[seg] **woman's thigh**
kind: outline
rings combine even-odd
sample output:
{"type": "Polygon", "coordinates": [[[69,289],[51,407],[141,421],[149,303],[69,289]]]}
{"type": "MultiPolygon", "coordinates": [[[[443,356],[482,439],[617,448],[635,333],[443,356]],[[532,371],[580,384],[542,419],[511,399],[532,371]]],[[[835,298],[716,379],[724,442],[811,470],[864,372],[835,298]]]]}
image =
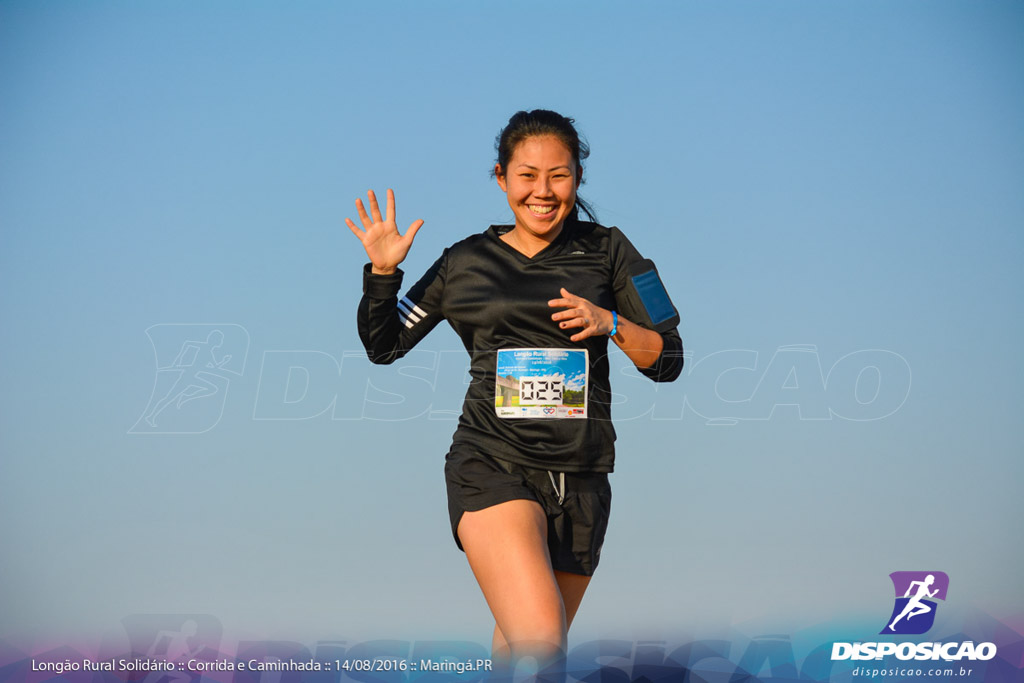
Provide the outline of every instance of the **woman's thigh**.
{"type": "Polygon", "coordinates": [[[518,499],[463,514],[458,526],[458,535],[472,569],[499,628],[509,643],[524,641],[543,641],[564,647],[566,620],[560,584],[552,568],[547,543],[547,518],[541,506],[535,501],[518,499]]]}
{"type": "Polygon", "coordinates": [[[571,625],[592,577],[584,575],[555,570],[554,575],[561,595],[564,608],[567,630],[571,625]]]}

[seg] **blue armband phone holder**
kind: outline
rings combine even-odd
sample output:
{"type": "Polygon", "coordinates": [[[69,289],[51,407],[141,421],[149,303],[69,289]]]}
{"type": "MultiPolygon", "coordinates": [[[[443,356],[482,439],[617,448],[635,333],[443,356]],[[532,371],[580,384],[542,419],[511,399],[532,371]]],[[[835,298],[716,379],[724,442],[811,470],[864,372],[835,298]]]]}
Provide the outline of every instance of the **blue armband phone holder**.
{"type": "Polygon", "coordinates": [[[631,265],[629,271],[629,284],[626,295],[634,309],[642,312],[646,319],[637,322],[660,333],[666,332],[678,326],[680,318],[660,278],[653,262],[647,258],[631,265]]]}

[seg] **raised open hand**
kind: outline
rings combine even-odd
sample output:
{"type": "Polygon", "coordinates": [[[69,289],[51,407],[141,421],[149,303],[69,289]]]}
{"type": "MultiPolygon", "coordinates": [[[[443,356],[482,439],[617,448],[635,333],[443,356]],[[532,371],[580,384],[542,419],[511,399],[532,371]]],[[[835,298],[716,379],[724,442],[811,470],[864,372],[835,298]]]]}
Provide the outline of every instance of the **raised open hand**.
{"type": "Polygon", "coordinates": [[[346,217],[345,221],[350,229],[360,240],[372,264],[372,272],[379,274],[393,274],[397,267],[405,258],[411,246],[416,233],[423,224],[424,220],[415,220],[404,235],[399,234],[395,220],[395,202],[393,190],[387,189],[386,215],[382,217],[375,193],[371,190],[367,192],[370,208],[369,216],[360,198],[355,203],[363,228],[361,229],[350,219],[346,217]]]}

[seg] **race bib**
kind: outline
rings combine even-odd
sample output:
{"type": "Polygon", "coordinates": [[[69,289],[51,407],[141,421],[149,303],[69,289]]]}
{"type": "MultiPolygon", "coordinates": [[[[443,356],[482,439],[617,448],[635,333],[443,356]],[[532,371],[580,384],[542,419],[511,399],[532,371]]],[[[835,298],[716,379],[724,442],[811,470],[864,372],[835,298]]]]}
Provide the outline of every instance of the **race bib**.
{"type": "Polygon", "coordinates": [[[524,349],[503,349],[498,351],[495,382],[495,400],[496,414],[502,418],[586,418],[589,364],[587,349],[528,348],[524,349]]]}

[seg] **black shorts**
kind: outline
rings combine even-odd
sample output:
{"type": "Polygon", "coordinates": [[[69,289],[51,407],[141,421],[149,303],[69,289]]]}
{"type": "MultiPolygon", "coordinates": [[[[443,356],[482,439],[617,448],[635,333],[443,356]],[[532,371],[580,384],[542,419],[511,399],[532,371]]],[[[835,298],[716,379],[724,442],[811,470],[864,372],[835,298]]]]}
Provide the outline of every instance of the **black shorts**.
{"type": "Polygon", "coordinates": [[[611,501],[611,491],[607,473],[563,473],[531,468],[492,457],[460,444],[453,446],[446,458],[445,471],[451,527],[456,544],[462,549],[457,530],[463,513],[479,510],[512,500],[523,499],[537,501],[546,513],[548,524],[548,545],[553,569],[589,576],[596,570],[609,518],[611,501]]]}

